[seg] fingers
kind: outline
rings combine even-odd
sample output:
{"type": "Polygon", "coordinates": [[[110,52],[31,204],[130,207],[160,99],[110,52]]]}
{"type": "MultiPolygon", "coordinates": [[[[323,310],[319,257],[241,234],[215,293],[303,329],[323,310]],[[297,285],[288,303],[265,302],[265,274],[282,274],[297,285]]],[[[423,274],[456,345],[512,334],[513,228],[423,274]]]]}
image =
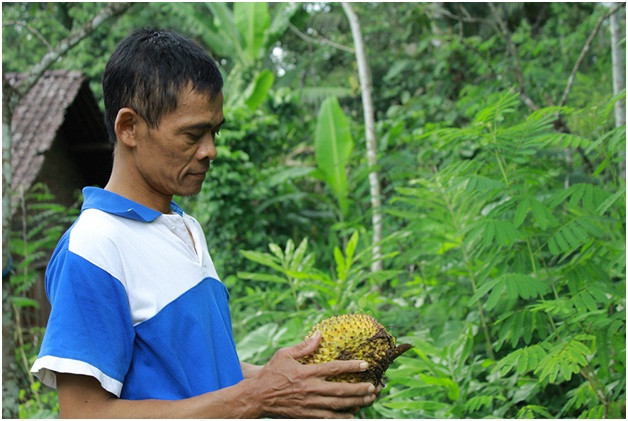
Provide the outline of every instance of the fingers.
{"type": "Polygon", "coordinates": [[[294,346],[279,350],[264,367],[253,376],[269,388],[268,398],[273,403],[265,409],[269,414],[307,417],[326,418],[332,417],[351,418],[359,408],[371,405],[375,400],[381,391],[381,387],[377,387],[368,382],[358,383],[333,382],[325,380],[332,376],[345,373],[355,373],[364,371],[369,368],[367,362],[356,360],[337,360],[323,363],[303,365],[295,361],[315,351],[321,340],[321,334],[317,331],[309,338],[294,346]]]}
{"type": "Polygon", "coordinates": [[[309,400],[307,404],[308,408],[328,408],[340,412],[354,413],[362,407],[371,405],[376,399],[375,395],[369,395],[365,396],[345,397],[326,397],[320,396],[309,400]]]}
{"type": "Polygon", "coordinates": [[[370,366],[366,362],[358,360],[336,360],[317,364],[312,364],[307,367],[311,367],[312,371],[316,371],[320,376],[327,377],[345,373],[356,373],[365,371],[370,366]]]}
{"type": "Polygon", "coordinates": [[[374,401],[377,396],[377,389],[370,383],[355,383],[333,382],[323,380],[319,380],[310,384],[310,389],[307,390],[314,395],[334,399],[338,398],[343,399],[349,399],[350,403],[359,406],[369,405],[374,401]]]}
{"type": "Polygon", "coordinates": [[[385,386],[385,385],[381,379],[376,388],[376,393],[375,391],[376,396],[378,396],[382,393],[381,392],[385,386]]]}
{"type": "MultiPolygon", "coordinates": [[[[353,373],[365,371],[369,366],[367,362],[356,360],[335,360],[329,362],[309,365],[309,367],[315,367],[314,371],[318,371],[320,376],[330,377],[337,374],[348,373],[353,373]]],[[[304,340],[300,343],[291,347],[280,350],[279,353],[286,355],[295,360],[297,360],[314,352],[320,343],[322,337],[320,331],[316,330],[312,336],[304,340]]]]}
{"type": "Polygon", "coordinates": [[[287,354],[295,360],[303,357],[310,354],[315,351],[319,344],[321,339],[321,333],[317,330],[312,336],[306,339],[300,343],[289,348],[286,348],[287,354]]]}
{"type": "Polygon", "coordinates": [[[343,412],[330,410],[320,409],[304,409],[295,414],[291,411],[286,411],[286,414],[291,418],[304,418],[327,419],[353,419],[355,413],[348,411],[343,412]]]}

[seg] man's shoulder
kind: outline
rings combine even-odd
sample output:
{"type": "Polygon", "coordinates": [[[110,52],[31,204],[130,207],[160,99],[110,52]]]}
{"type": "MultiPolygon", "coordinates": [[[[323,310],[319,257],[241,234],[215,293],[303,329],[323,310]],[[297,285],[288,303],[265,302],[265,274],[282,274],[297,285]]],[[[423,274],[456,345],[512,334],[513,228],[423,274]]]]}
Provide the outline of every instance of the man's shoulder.
{"type": "Polygon", "coordinates": [[[140,229],[144,224],[129,219],[114,215],[98,209],[86,209],[81,212],[81,214],[73,226],[70,233],[70,240],[85,236],[94,240],[113,239],[119,239],[115,237],[123,237],[131,231],[140,229]]]}
{"type": "Polygon", "coordinates": [[[65,249],[70,252],[85,258],[91,261],[94,256],[109,256],[109,258],[120,253],[120,248],[132,238],[144,224],[135,222],[125,218],[119,217],[97,209],[87,209],[82,211],[79,217],[65,235],[65,249]]]}

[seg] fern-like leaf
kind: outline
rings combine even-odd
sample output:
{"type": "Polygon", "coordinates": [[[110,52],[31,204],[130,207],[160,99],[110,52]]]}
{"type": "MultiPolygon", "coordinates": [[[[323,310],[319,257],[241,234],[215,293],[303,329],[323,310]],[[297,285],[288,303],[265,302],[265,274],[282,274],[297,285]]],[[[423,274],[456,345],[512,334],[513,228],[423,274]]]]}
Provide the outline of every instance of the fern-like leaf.
{"type": "Polygon", "coordinates": [[[509,373],[511,370],[515,370],[516,373],[520,375],[527,373],[536,369],[539,362],[545,360],[547,355],[546,351],[540,343],[526,347],[520,348],[512,352],[498,362],[494,367],[492,371],[494,373],[498,372],[502,377],[509,373]]]}
{"type": "Polygon", "coordinates": [[[493,400],[493,396],[483,395],[477,395],[469,399],[464,403],[463,408],[468,415],[472,414],[479,410],[483,407],[487,409],[491,407],[493,400]]]}
{"type": "Polygon", "coordinates": [[[472,305],[491,290],[486,306],[487,310],[492,310],[501,299],[503,294],[507,293],[509,300],[514,301],[518,296],[525,300],[546,294],[550,291],[550,287],[544,282],[531,276],[519,273],[508,273],[485,283],[479,287],[475,294],[471,298],[468,303],[469,307],[472,305]]]}
{"type": "Polygon", "coordinates": [[[600,187],[587,183],[577,183],[566,189],[555,193],[549,200],[547,204],[550,208],[554,208],[562,203],[570,208],[581,207],[586,210],[591,212],[595,212],[597,207],[610,197],[610,193],[600,187]],[[569,202],[565,202],[567,198],[570,198],[569,202]]]}
{"type": "Polygon", "coordinates": [[[539,362],[539,364],[534,373],[539,375],[539,382],[546,380],[551,383],[557,381],[559,374],[564,380],[569,381],[574,373],[578,373],[582,366],[588,365],[587,356],[591,353],[588,347],[578,340],[573,339],[565,343],[559,343],[551,348],[545,358],[539,362]]]}
{"type": "Polygon", "coordinates": [[[597,237],[603,232],[595,224],[596,221],[591,218],[580,216],[573,219],[564,225],[548,239],[547,244],[550,251],[553,255],[557,256],[563,253],[570,252],[589,242],[592,237],[597,237]]]}

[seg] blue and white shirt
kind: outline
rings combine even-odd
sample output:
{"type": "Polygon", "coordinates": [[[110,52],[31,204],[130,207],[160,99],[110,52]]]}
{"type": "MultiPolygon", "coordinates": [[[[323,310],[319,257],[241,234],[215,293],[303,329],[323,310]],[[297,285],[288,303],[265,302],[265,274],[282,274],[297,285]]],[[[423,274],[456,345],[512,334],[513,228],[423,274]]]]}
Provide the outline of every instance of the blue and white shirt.
{"type": "Polygon", "coordinates": [[[201,227],[195,219],[186,214],[172,201],[172,214],[163,214],[101,188],[86,187],[83,191],[85,199],[80,216],[61,239],[54,252],[46,272],[46,290],[52,309],[40,353],[31,370],[46,386],[56,387],[55,372],[79,374],[95,377],[108,392],[125,399],[183,399],[237,384],[243,377],[232,333],[227,290],[218,277],[208,251],[201,227]]]}

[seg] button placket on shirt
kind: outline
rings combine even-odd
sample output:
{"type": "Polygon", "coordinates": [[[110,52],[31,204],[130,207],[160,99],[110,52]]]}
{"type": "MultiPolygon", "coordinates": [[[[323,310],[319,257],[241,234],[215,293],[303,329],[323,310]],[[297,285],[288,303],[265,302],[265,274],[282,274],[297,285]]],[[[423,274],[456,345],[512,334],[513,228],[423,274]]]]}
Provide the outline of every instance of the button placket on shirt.
{"type": "Polygon", "coordinates": [[[164,221],[166,225],[173,234],[185,244],[192,257],[200,264],[200,257],[198,253],[195,249],[195,242],[193,238],[187,228],[183,218],[177,215],[176,222],[174,222],[175,218],[168,216],[164,217],[164,221]]]}

